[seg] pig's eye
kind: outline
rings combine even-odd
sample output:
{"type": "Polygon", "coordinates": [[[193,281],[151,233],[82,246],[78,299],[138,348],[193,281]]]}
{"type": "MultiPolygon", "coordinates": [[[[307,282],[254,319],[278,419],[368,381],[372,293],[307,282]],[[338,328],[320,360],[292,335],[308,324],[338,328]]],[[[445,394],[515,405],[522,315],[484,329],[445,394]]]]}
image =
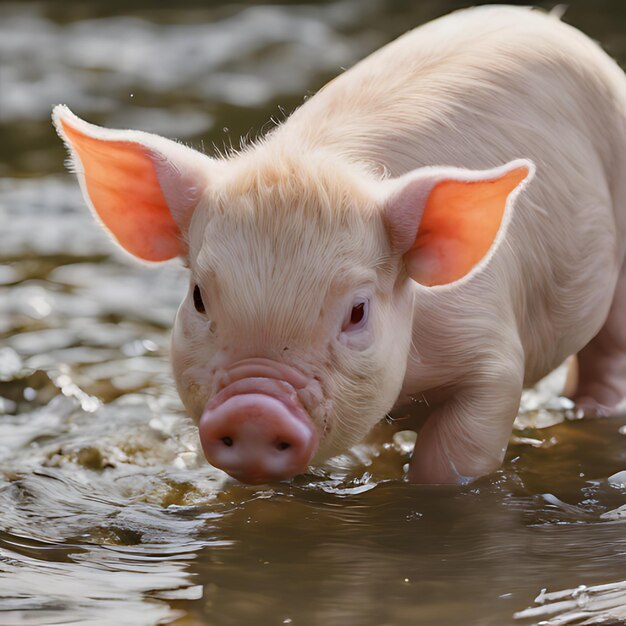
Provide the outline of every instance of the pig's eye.
{"type": "Polygon", "coordinates": [[[363,319],[365,314],[365,302],[361,302],[353,307],[351,313],[351,317],[350,321],[351,325],[356,325],[360,323],[363,319]]]}
{"type": "Polygon", "coordinates": [[[193,298],[195,309],[200,313],[205,313],[205,306],[203,302],[201,293],[198,285],[194,285],[193,298]]]}
{"type": "Polygon", "coordinates": [[[360,298],[353,303],[349,316],[344,322],[342,330],[345,332],[349,332],[359,330],[367,324],[369,309],[369,300],[365,298],[360,298]]]}

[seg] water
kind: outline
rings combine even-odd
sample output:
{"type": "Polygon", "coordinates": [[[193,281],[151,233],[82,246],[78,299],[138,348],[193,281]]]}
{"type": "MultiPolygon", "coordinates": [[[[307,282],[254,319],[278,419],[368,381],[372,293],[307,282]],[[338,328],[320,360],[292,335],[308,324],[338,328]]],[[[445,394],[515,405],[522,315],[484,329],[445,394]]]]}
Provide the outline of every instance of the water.
{"type": "MultiPolygon", "coordinates": [[[[368,442],[308,476],[270,487],[243,487],[206,465],[198,454],[198,439],[174,392],[167,361],[168,331],[186,282],[178,265],[141,267],[113,248],[84,208],[76,183],[63,169],[64,151],[49,123],[50,106],[63,101],[88,120],[110,126],[133,127],[177,137],[209,152],[269,128],[334,74],[410,27],[462,5],[452,1],[336,0],[314,4],[236,5],[206,2],[152,3],[132,2],[3,3],[0,7],[0,442],[0,624],[176,625],[465,625],[625,623],[626,522],[626,419],[574,420],[569,402],[554,395],[555,379],[527,394],[503,469],[467,487],[418,487],[401,481],[411,439],[383,425],[368,442]]],[[[622,61],[626,61],[626,7],[618,0],[589,3],[571,0],[566,19],[588,31],[622,61]]]]}

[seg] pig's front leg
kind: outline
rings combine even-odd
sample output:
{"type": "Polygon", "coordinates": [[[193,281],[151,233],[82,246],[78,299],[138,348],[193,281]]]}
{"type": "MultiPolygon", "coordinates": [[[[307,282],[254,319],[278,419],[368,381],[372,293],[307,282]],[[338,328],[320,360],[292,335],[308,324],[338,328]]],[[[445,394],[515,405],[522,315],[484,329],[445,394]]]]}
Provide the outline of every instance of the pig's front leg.
{"type": "Polygon", "coordinates": [[[433,412],[419,433],[409,468],[408,477],[410,482],[422,484],[465,484],[498,468],[502,462],[511,433],[513,423],[518,412],[523,383],[523,370],[521,366],[517,372],[495,373],[491,376],[487,375],[467,383],[456,391],[447,401],[433,412]]]}

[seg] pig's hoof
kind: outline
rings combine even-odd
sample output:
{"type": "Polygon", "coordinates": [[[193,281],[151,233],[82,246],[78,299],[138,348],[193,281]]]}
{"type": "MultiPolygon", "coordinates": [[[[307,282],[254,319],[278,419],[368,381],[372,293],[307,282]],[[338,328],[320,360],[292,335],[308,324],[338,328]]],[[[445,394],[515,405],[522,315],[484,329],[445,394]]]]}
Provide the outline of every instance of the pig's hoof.
{"type": "Polygon", "coordinates": [[[603,346],[591,343],[584,351],[579,354],[579,378],[576,390],[572,396],[572,400],[578,408],[583,410],[585,416],[606,417],[626,413],[626,352],[621,350],[609,351],[603,346]]]}
{"type": "Polygon", "coordinates": [[[583,413],[584,417],[591,417],[600,418],[609,417],[626,413],[626,398],[619,399],[614,392],[604,395],[597,395],[602,398],[601,402],[594,397],[588,396],[578,396],[573,398],[576,408],[583,413]]]}

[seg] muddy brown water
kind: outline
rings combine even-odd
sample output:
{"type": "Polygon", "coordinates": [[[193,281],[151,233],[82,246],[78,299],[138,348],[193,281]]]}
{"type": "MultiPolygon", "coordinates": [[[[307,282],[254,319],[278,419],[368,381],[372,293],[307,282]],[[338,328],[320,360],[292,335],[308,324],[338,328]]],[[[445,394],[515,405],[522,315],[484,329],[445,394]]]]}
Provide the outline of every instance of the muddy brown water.
{"type": "MultiPolygon", "coordinates": [[[[402,482],[412,436],[382,427],[370,441],[303,477],[273,486],[247,487],[228,479],[198,457],[198,441],[174,391],[167,360],[169,327],[187,281],[178,265],[140,267],[114,249],[84,208],[76,182],[63,169],[65,154],[48,121],[52,105],[63,101],[88,120],[109,126],[134,127],[178,138],[209,151],[267,129],[337,72],[409,28],[463,5],[459,2],[348,0],[303,4],[218,3],[212,2],[129,2],[2,2],[0,11],[0,624],[178,625],[467,625],[624,623],[626,598],[626,467],[626,419],[578,420],[568,402],[554,394],[561,372],[526,395],[503,468],[468,487],[417,487],[402,482]],[[533,602],[542,589],[563,594],[533,602]],[[603,585],[592,603],[593,585],[603,585]]],[[[626,6],[621,0],[571,1],[565,19],[587,31],[623,63],[626,59],[626,6]]]]}

